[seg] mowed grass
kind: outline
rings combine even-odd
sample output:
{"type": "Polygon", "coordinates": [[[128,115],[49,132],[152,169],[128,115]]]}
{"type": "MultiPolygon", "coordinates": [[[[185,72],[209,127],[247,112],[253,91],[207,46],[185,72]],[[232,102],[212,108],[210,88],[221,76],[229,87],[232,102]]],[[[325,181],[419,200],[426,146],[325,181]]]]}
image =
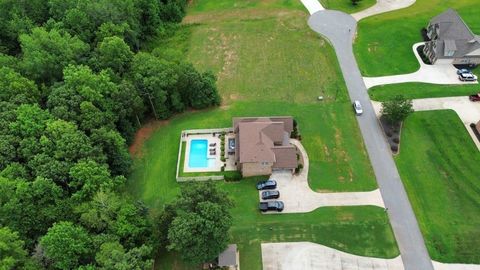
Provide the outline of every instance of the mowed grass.
{"type": "Polygon", "coordinates": [[[454,111],[447,110],[443,111],[416,112],[406,120],[402,133],[401,153],[396,157],[396,162],[418,220],[431,257],[435,260],[443,262],[470,263],[479,264],[480,260],[480,196],[480,154],[459,118],[454,111]]]}
{"type": "Polygon", "coordinates": [[[342,11],[346,13],[354,13],[368,8],[376,4],[376,0],[364,0],[360,1],[357,5],[353,5],[351,1],[352,0],[320,0],[321,3],[324,8],[329,9],[338,10],[342,11]]]}
{"type": "Polygon", "coordinates": [[[296,103],[315,103],[319,95],[325,96],[326,102],[340,100],[347,101],[346,88],[343,82],[333,49],[329,44],[309,29],[305,13],[289,12],[281,16],[267,17],[260,19],[242,19],[231,21],[210,23],[206,22],[188,26],[191,34],[189,40],[189,48],[186,54],[188,59],[202,70],[212,70],[218,77],[218,86],[224,99],[224,103],[240,100],[268,101],[277,100],[296,103]]]}
{"type": "Polygon", "coordinates": [[[364,76],[379,76],[408,73],[416,71],[420,66],[413,53],[412,47],[414,43],[421,42],[422,38],[420,32],[421,28],[426,27],[430,19],[444,11],[450,7],[456,9],[474,33],[480,34],[480,3],[477,1],[465,0],[417,0],[415,4],[405,9],[387,13],[364,19],[359,22],[357,38],[354,45],[354,51],[361,71],[364,76]]]}
{"type": "Polygon", "coordinates": [[[468,96],[480,92],[480,85],[441,85],[422,83],[403,83],[401,84],[396,84],[376,86],[368,90],[371,99],[377,101],[384,101],[393,99],[396,95],[401,95],[408,99],[433,98],[439,97],[462,96],[468,96]]]}

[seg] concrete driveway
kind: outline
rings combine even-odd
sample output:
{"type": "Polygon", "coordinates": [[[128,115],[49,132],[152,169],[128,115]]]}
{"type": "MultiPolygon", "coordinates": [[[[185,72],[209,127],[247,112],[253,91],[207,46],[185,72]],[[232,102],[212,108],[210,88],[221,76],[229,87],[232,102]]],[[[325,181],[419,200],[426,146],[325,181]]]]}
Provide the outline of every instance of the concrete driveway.
{"type": "MultiPolygon", "coordinates": [[[[480,119],[480,102],[473,102],[469,101],[468,97],[463,96],[461,97],[430,98],[424,99],[416,99],[412,100],[414,110],[417,111],[444,110],[450,109],[455,111],[460,118],[471,137],[476,146],[480,151],[480,144],[478,140],[470,127],[470,123],[477,123],[480,119]]],[[[378,117],[380,116],[381,104],[380,102],[372,101],[372,104],[378,117]]]]}
{"type": "MultiPolygon", "coordinates": [[[[299,141],[295,140],[290,141],[295,144],[302,154],[304,162],[304,169],[297,175],[293,175],[287,171],[277,171],[272,174],[271,179],[277,180],[277,189],[280,193],[280,200],[284,202],[284,209],[282,213],[302,213],[312,211],[320,207],[333,206],[349,206],[372,205],[384,208],[383,200],[378,189],[368,192],[349,192],[327,193],[319,193],[315,192],[309,187],[308,182],[309,161],[308,156],[304,148],[299,141]]],[[[261,190],[258,195],[261,201],[261,190]]],[[[277,212],[268,212],[272,214],[277,212]]]]}
{"type": "Polygon", "coordinates": [[[358,21],[359,21],[364,18],[382,13],[383,13],[399,9],[405,8],[414,4],[416,0],[377,0],[377,3],[373,6],[357,13],[352,14],[353,17],[358,21]]]}
{"type": "Polygon", "coordinates": [[[394,84],[410,82],[419,82],[437,84],[476,84],[479,82],[463,82],[458,79],[458,75],[456,73],[457,69],[453,65],[447,64],[440,64],[430,65],[424,64],[417,52],[417,47],[424,44],[423,42],[414,44],[412,48],[413,52],[417,59],[420,65],[419,70],[413,73],[399,75],[376,77],[363,77],[367,89],[377,85],[394,84]]]}
{"type": "MultiPolygon", "coordinates": [[[[318,244],[309,242],[295,242],[293,243],[267,243],[261,244],[263,267],[264,270],[355,270],[403,270],[404,266],[400,256],[392,259],[384,259],[359,256],[347,253],[318,244]]],[[[434,270],[480,270],[480,265],[462,264],[449,264],[433,262],[434,270]]]]}
{"type": "Polygon", "coordinates": [[[312,14],[319,11],[324,10],[324,8],[320,3],[318,0],[301,0],[302,4],[306,7],[310,14],[312,14]]]}
{"type": "Polygon", "coordinates": [[[382,259],[358,256],[339,251],[322,245],[309,242],[296,242],[294,243],[270,243],[261,245],[263,265],[263,270],[354,270],[404,270],[403,264],[400,256],[393,259],[382,259]]]}

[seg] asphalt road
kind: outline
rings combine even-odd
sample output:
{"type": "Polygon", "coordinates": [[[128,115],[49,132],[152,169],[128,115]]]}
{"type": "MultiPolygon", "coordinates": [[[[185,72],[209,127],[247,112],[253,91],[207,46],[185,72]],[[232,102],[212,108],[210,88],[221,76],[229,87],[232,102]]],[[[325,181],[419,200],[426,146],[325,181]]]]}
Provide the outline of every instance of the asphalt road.
{"type": "Polygon", "coordinates": [[[356,20],[351,16],[342,12],[329,10],[315,12],[309,19],[309,26],[315,31],[328,39],[334,47],[349,93],[351,100],[359,100],[363,107],[364,112],[362,116],[357,117],[360,128],[369,156],[389,217],[400,251],[403,262],[406,270],[433,270],[433,266],[427,250],[415,216],[390,151],[378,123],[364,83],[353,53],[352,46],[353,37],[356,30],[356,20]]]}

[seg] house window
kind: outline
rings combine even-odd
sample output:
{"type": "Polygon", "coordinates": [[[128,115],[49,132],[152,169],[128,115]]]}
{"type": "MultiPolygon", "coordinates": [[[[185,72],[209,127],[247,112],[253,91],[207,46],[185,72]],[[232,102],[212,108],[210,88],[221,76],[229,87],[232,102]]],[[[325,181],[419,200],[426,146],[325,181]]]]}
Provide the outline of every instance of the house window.
{"type": "Polygon", "coordinates": [[[268,162],[261,162],[261,165],[266,166],[268,165],[268,162]]]}

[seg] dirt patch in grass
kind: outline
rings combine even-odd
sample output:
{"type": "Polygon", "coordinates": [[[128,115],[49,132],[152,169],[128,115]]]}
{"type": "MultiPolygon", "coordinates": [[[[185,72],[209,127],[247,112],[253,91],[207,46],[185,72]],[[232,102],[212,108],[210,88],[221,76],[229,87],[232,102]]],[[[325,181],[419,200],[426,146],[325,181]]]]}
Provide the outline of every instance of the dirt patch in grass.
{"type": "Polygon", "coordinates": [[[129,152],[132,157],[141,157],[142,155],[142,149],[145,141],[159,128],[168,124],[170,122],[167,120],[151,120],[136,132],[133,143],[129,146],[129,152]]]}

